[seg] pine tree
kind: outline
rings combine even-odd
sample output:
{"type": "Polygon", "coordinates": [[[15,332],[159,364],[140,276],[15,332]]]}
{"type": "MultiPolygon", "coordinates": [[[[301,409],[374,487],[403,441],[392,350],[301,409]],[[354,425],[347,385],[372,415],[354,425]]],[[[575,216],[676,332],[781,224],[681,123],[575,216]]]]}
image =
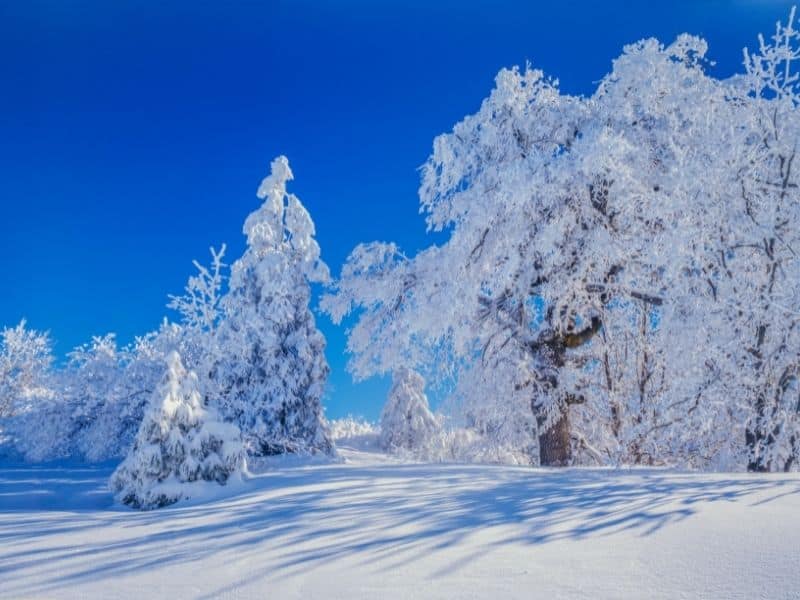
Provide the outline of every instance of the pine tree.
{"type": "Polygon", "coordinates": [[[217,341],[220,354],[211,375],[221,409],[226,418],[240,425],[249,455],[260,456],[292,452],[331,453],[333,449],[322,412],[321,399],[329,370],[324,354],[325,340],[318,330],[310,308],[310,282],[328,282],[330,272],[320,258],[320,249],[314,238],[315,228],[310,216],[297,197],[286,192],[286,183],[293,178],[287,159],[281,156],[273,161],[271,174],[263,180],[257,194],[265,203],[245,220],[244,229],[248,246],[243,256],[232,265],[229,290],[222,303],[224,313],[217,331],[217,341]]]}
{"type": "Polygon", "coordinates": [[[417,373],[407,368],[401,368],[393,373],[393,383],[381,416],[381,430],[379,441],[381,447],[388,451],[411,450],[422,447],[440,428],[439,423],[430,410],[424,390],[426,381],[417,373]]]}
{"type": "Polygon", "coordinates": [[[110,486],[122,503],[141,509],[159,508],[196,495],[202,482],[214,482],[223,485],[239,473],[243,463],[243,452],[240,433],[234,425],[221,422],[215,410],[203,406],[195,373],[186,371],[177,352],[171,352],[167,358],[167,370],[161,383],[153,396],[130,453],[112,476],[110,486]]]}

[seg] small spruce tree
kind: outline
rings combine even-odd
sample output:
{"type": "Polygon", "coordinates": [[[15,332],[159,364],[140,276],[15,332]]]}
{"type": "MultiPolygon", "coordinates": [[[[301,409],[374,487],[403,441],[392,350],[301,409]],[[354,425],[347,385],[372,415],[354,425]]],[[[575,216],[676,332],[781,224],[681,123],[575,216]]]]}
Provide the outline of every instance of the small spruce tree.
{"type": "Polygon", "coordinates": [[[381,416],[381,430],[379,442],[383,449],[392,452],[417,449],[425,445],[440,429],[440,424],[429,408],[427,397],[424,392],[425,381],[421,375],[408,368],[401,368],[393,373],[393,383],[381,416]]]}
{"type": "Polygon", "coordinates": [[[129,455],[112,475],[110,486],[120,502],[141,509],[159,508],[196,495],[202,482],[214,482],[223,485],[240,473],[243,463],[243,451],[240,432],[234,425],[221,422],[215,410],[203,406],[196,375],[185,369],[177,352],[171,352],[167,358],[167,370],[150,403],[129,455]]]}

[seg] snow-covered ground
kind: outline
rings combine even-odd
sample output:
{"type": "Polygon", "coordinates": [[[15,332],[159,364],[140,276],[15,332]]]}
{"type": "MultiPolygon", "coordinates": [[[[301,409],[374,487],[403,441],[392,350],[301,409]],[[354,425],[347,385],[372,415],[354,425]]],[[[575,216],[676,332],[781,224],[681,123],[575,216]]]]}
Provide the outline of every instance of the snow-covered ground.
{"type": "Polygon", "coordinates": [[[649,470],[547,470],[486,466],[402,464],[358,446],[342,450],[345,462],[333,464],[285,465],[254,477],[228,495],[202,504],[183,504],[152,512],[135,512],[115,505],[105,486],[112,467],[0,467],[0,597],[85,598],[492,598],[768,598],[800,598],[800,479],[799,475],[690,474],[649,470]]]}

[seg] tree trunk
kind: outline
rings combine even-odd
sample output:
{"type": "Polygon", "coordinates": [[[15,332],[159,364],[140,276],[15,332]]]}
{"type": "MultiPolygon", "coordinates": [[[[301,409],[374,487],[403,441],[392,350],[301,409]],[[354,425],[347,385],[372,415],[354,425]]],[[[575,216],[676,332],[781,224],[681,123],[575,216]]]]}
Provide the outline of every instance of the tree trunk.
{"type": "Polygon", "coordinates": [[[767,410],[767,401],[763,394],[759,394],[756,399],[755,406],[756,417],[755,422],[752,426],[747,427],[745,433],[745,440],[748,451],[749,457],[747,469],[751,472],[768,472],[772,471],[772,465],[764,456],[765,450],[771,446],[775,440],[774,436],[769,432],[765,430],[764,424],[766,420],[767,410]]]}
{"type": "Polygon", "coordinates": [[[746,443],[749,450],[749,454],[750,458],[748,462],[747,469],[750,472],[768,472],[771,470],[769,464],[765,464],[763,457],[758,456],[759,445],[761,438],[759,432],[749,429],[746,432],[746,443]]]}
{"type": "MultiPolygon", "coordinates": [[[[571,432],[569,414],[569,405],[584,403],[584,398],[570,395],[560,405],[560,411],[557,419],[550,428],[545,429],[546,417],[536,405],[536,398],[532,399],[531,408],[536,419],[538,429],[539,457],[541,466],[569,466],[572,460],[571,432]]],[[[588,327],[581,331],[564,334],[556,334],[542,343],[535,346],[535,351],[543,362],[550,367],[550,372],[545,380],[550,393],[555,393],[559,383],[558,372],[564,365],[567,350],[577,348],[587,343],[600,331],[602,324],[598,317],[593,317],[588,327]]]]}
{"type": "Polygon", "coordinates": [[[548,429],[544,430],[544,417],[537,417],[537,422],[539,426],[539,460],[541,466],[563,467],[571,464],[572,456],[570,434],[569,406],[564,406],[558,420],[548,429]]]}

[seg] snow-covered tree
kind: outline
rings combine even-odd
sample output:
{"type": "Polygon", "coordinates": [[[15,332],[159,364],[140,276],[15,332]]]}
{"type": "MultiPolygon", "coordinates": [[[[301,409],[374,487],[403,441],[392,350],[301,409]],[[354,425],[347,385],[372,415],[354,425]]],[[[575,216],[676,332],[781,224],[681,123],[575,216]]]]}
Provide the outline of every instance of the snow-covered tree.
{"type": "Polygon", "coordinates": [[[209,268],[193,260],[198,273],[189,278],[183,296],[171,296],[168,306],[181,314],[180,324],[164,320],[158,329],[136,338],[130,346],[117,349],[113,335],[94,339],[91,344],[77,349],[71,354],[72,379],[68,398],[71,402],[77,455],[91,462],[126,456],[142,421],[147,403],[163,374],[163,366],[171,352],[178,352],[189,369],[197,374],[201,393],[205,402],[211,394],[212,383],[208,374],[218,353],[214,333],[221,317],[220,303],[224,280],[224,256],[226,247],[224,243],[219,250],[211,249],[212,262],[209,268]]]}
{"type": "MultiPolygon", "coordinates": [[[[800,37],[792,14],[769,41],[760,37],[758,50],[745,52],[745,73],[723,81],[709,75],[706,41],[684,34],[667,46],[651,38],[626,46],[591,97],[568,96],[538,69],[503,69],[480,109],[434,140],[433,152],[421,171],[420,206],[430,229],[439,232],[441,242],[409,257],[392,243],[359,244],[321,305],[337,323],[352,313],[356,321],[348,333],[349,368],[357,379],[388,373],[410,373],[449,393],[442,422],[450,429],[431,436],[430,456],[552,465],[581,464],[663,464],[762,471],[800,470],[800,184],[794,167],[800,130],[800,78],[794,69],[800,56],[800,37]]],[[[172,299],[183,320],[120,351],[105,342],[76,355],[66,372],[10,367],[9,354],[0,358],[0,414],[24,391],[49,387],[21,381],[23,371],[61,391],[49,399],[23,402],[27,416],[36,405],[50,422],[78,422],[78,452],[96,458],[118,452],[100,441],[130,439],[131,424],[141,419],[143,393],[152,388],[162,357],[175,348],[198,375],[202,398],[240,427],[250,454],[332,450],[319,402],[327,375],[323,340],[309,308],[310,284],[328,282],[310,215],[285,186],[292,176],[287,159],[279,157],[257,191],[264,204],[245,221],[248,249],[233,266],[227,292],[223,295],[222,252],[212,251],[213,264],[188,281],[186,296],[172,299]],[[54,418],[66,406],[69,419],[54,418]]],[[[22,354],[12,360],[45,365],[22,354]]]]}
{"type": "Polygon", "coordinates": [[[746,76],[741,83],[739,98],[750,118],[744,123],[749,141],[740,148],[731,199],[735,207],[719,235],[727,244],[721,290],[727,302],[726,319],[729,329],[735,333],[728,364],[729,386],[727,391],[746,408],[746,440],[749,469],[755,471],[796,470],[800,461],[800,196],[798,190],[800,183],[795,164],[800,136],[800,82],[796,65],[800,55],[800,33],[795,28],[795,12],[792,8],[788,23],[778,23],[770,43],[760,36],[758,52],[745,52],[746,76]]]}
{"type": "Polygon", "coordinates": [[[232,266],[229,289],[221,302],[224,313],[216,332],[216,341],[221,352],[210,372],[223,416],[240,425],[248,452],[256,456],[288,452],[333,452],[322,411],[321,400],[329,370],[324,355],[324,338],[317,328],[310,307],[311,283],[329,280],[328,269],[320,257],[320,249],[314,238],[315,228],[310,216],[297,197],[286,192],[286,183],[293,178],[287,158],[281,156],[272,161],[272,173],[261,182],[257,195],[265,202],[245,220],[244,229],[247,240],[247,251],[232,266]]]}
{"type": "Polygon", "coordinates": [[[9,417],[19,410],[23,410],[38,397],[51,395],[48,382],[50,376],[53,359],[52,352],[52,344],[48,333],[29,329],[24,319],[14,328],[4,328],[0,334],[0,418],[9,417]]]}
{"type": "Polygon", "coordinates": [[[235,263],[228,292],[223,294],[225,245],[218,251],[212,249],[212,264],[208,268],[195,261],[198,274],[189,279],[183,296],[171,296],[170,307],[180,312],[181,324],[164,322],[159,330],[140,337],[129,347],[118,348],[113,334],[96,338],[72,352],[68,366],[51,375],[48,337],[26,331],[24,325],[5,330],[6,348],[0,359],[0,405],[7,413],[24,392],[31,400],[35,383],[48,374],[58,395],[27,403],[23,414],[8,426],[18,451],[33,461],[70,456],[93,462],[126,456],[142,420],[147,399],[160,378],[164,359],[175,350],[199,376],[198,383],[205,405],[213,405],[245,431],[248,450],[256,455],[280,452],[333,452],[320,402],[328,372],[324,356],[324,342],[309,308],[311,283],[328,281],[329,275],[314,237],[314,226],[307,211],[294,195],[286,193],[286,183],[292,176],[284,156],[273,161],[273,173],[262,182],[258,194],[265,204],[247,218],[244,229],[249,244],[245,255],[235,263]]]}
{"type": "Polygon", "coordinates": [[[504,70],[497,76],[497,86],[478,113],[457,124],[453,133],[436,138],[433,155],[426,166],[420,193],[422,210],[428,214],[428,227],[449,233],[446,244],[428,249],[410,261],[385,244],[358,247],[345,267],[335,295],[326,299],[324,305],[337,320],[354,308],[364,310],[349,339],[356,374],[364,376],[381,371],[400,359],[416,369],[428,358],[415,348],[435,349],[445,345],[447,350],[438,354],[454,368],[480,360],[489,389],[499,363],[511,360],[518,368],[515,391],[527,395],[537,424],[539,458],[543,464],[565,464],[570,461],[569,406],[582,400],[558,379],[569,348],[586,342],[600,329],[596,316],[590,310],[591,280],[581,274],[586,246],[596,232],[600,216],[590,203],[590,185],[603,186],[594,175],[584,176],[570,153],[589,111],[578,100],[560,94],[556,85],[539,71],[504,70]],[[531,299],[546,298],[543,312],[531,299]]]}
{"type": "Polygon", "coordinates": [[[243,451],[240,432],[234,425],[222,422],[214,409],[203,406],[196,375],[186,371],[177,352],[171,352],[167,358],[167,369],[162,381],[153,395],[130,452],[111,477],[110,486],[120,502],[141,509],[159,508],[203,493],[205,483],[209,482],[223,485],[240,473],[243,463],[243,451]]]}
{"type": "MultiPolygon", "coordinates": [[[[123,389],[127,383],[124,376],[125,365],[130,359],[127,349],[119,349],[114,334],[94,337],[90,343],[77,348],[70,355],[70,386],[65,399],[70,408],[76,454],[93,462],[115,457],[121,458],[127,448],[120,438],[124,436],[120,421],[123,405],[127,403],[123,389]]],[[[143,394],[141,400],[142,404],[147,400],[147,394],[143,394]]]]}
{"type": "Polygon", "coordinates": [[[180,325],[173,325],[177,335],[172,335],[173,341],[172,346],[179,351],[186,365],[198,375],[204,399],[207,404],[215,402],[221,395],[218,386],[218,381],[211,376],[215,366],[221,359],[223,351],[219,344],[217,330],[224,316],[222,302],[226,277],[224,272],[227,265],[223,263],[226,247],[224,243],[218,251],[211,247],[212,263],[208,268],[197,261],[192,261],[198,272],[189,278],[183,296],[170,296],[169,306],[180,314],[180,325]]]}
{"type": "MultiPolygon", "coordinates": [[[[797,186],[792,175],[796,112],[791,71],[795,34],[791,25],[778,29],[774,47],[763,43],[759,55],[749,54],[748,76],[722,81],[707,76],[705,41],[684,34],[668,47],[650,39],[628,46],[591,98],[568,97],[538,71],[502,70],[495,89],[478,111],[435,140],[433,153],[423,171],[420,199],[430,228],[446,233],[448,240],[409,259],[391,244],[365,244],[355,249],[324,306],[336,321],[353,311],[359,316],[347,339],[353,373],[364,378],[400,365],[469,378],[484,388],[473,396],[487,398],[499,389],[513,406],[529,398],[540,464],[561,465],[573,462],[720,464],[722,455],[734,460],[746,437],[751,456],[779,452],[775,459],[750,460],[750,468],[791,467],[798,438],[796,431],[798,264],[797,186]]],[[[489,405],[479,413],[489,423],[502,420],[503,411],[489,405]]]]}
{"type": "Polygon", "coordinates": [[[722,205],[718,187],[729,171],[716,146],[737,146],[738,138],[730,138],[725,125],[732,121],[731,107],[726,100],[726,86],[706,75],[704,68],[705,42],[685,34],[667,48],[651,39],[627,47],[591,100],[592,121],[572,150],[590,181],[587,207],[599,220],[586,221],[593,232],[578,268],[585,273],[576,281],[593,294],[578,303],[588,307],[601,326],[591,343],[571,351],[573,359],[561,373],[585,401],[571,410],[580,422],[572,430],[573,443],[586,450],[582,460],[598,461],[598,454],[613,463],[688,462],[691,455],[706,456],[699,446],[686,443],[685,431],[697,432],[696,438],[725,424],[717,422],[718,406],[709,394],[718,394],[719,368],[702,349],[711,329],[720,324],[709,318],[713,295],[705,273],[709,260],[702,258],[708,244],[707,217],[722,205]],[[603,174],[599,185],[591,183],[592,172],[603,174]]]}
{"type": "Polygon", "coordinates": [[[226,266],[223,260],[227,246],[223,244],[219,250],[210,247],[212,262],[210,268],[194,260],[193,264],[197,270],[197,274],[190,277],[185,287],[184,294],[179,296],[170,295],[170,302],[168,306],[180,314],[184,325],[207,331],[213,331],[221,318],[222,312],[220,304],[225,276],[222,271],[226,266]]]}
{"type": "Polygon", "coordinates": [[[506,462],[531,465],[538,465],[537,423],[531,407],[531,397],[520,378],[525,376],[525,370],[518,367],[519,355],[509,352],[489,362],[477,361],[460,373],[454,391],[446,400],[444,410],[451,423],[473,432],[476,436],[466,449],[467,455],[453,457],[462,460],[468,460],[472,455],[483,462],[506,462]]]}
{"type": "MultiPolygon", "coordinates": [[[[215,336],[216,330],[223,316],[223,310],[221,304],[225,279],[224,270],[227,266],[223,261],[226,249],[224,243],[218,251],[210,247],[212,262],[208,268],[197,261],[192,261],[198,273],[190,277],[181,296],[170,295],[169,307],[178,312],[180,316],[180,338],[179,347],[184,361],[194,370],[206,380],[208,372],[218,356],[219,350],[215,336]]],[[[210,381],[202,381],[205,386],[210,385],[210,381]]]]}
{"type": "Polygon", "coordinates": [[[53,368],[52,344],[48,334],[29,329],[23,319],[16,327],[3,329],[0,333],[0,454],[20,455],[35,460],[41,460],[49,457],[51,447],[55,444],[63,444],[70,438],[59,410],[62,404],[64,382],[60,372],[53,368]],[[42,448],[41,440],[46,440],[46,452],[42,448]]]}
{"type": "Polygon", "coordinates": [[[381,415],[379,443],[383,449],[392,452],[408,450],[412,451],[425,446],[440,429],[440,424],[430,410],[425,392],[425,381],[418,373],[406,368],[400,368],[393,375],[393,383],[381,415]]]}
{"type": "Polygon", "coordinates": [[[49,377],[51,394],[40,396],[8,423],[8,429],[17,451],[26,459],[34,462],[64,458],[95,462],[122,458],[127,455],[142,419],[147,402],[163,373],[164,361],[169,352],[182,347],[183,335],[179,327],[165,323],[159,330],[138,338],[129,346],[118,348],[114,334],[99,336],[71,352],[68,364],[63,368],[54,370],[49,377]]]}

